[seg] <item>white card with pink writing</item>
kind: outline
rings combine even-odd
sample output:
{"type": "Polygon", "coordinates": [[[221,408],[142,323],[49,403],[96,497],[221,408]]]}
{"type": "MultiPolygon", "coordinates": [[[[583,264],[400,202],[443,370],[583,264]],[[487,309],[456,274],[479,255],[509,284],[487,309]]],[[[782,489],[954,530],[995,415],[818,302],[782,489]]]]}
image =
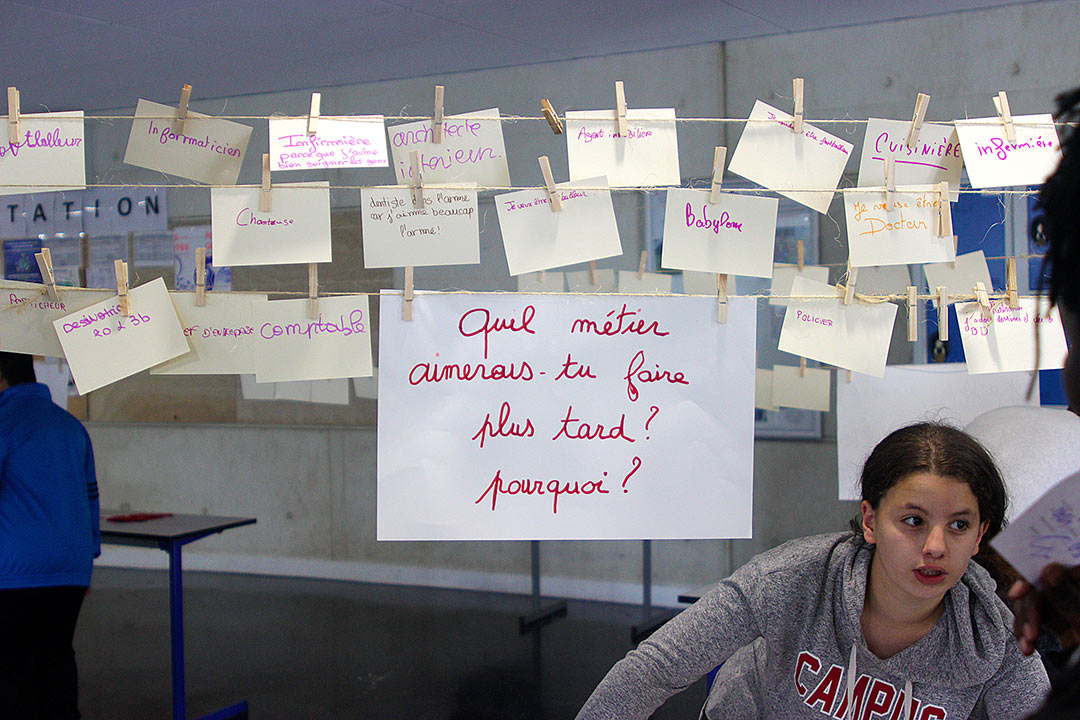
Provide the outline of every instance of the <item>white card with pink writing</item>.
{"type": "Polygon", "coordinates": [[[230,185],[236,184],[252,130],[250,126],[190,111],[182,128],[174,129],[173,119],[177,113],[177,108],[141,99],[137,105],[124,157],[124,163],[159,171],[205,183],[230,185]]]}
{"type": "Polygon", "coordinates": [[[12,138],[6,118],[0,129],[0,195],[23,194],[82,189],[86,186],[85,169],[84,115],[82,111],[20,114],[18,138],[12,138]]]}
{"type": "Polygon", "coordinates": [[[893,302],[872,304],[855,299],[848,305],[844,305],[840,294],[836,287],[797,276],[792,283],[792,295],[785,314],[778,345],[779,350],[839,367],[879,377],[884,373],[897,307],[893,302]]]}
{"type": "Polygon", "coordinates": [[[1057,563],[1067,568],[1080,564],[1080,472],[1062,480],[1048,490],[992,540],[993,547],[1031,583],[1041,587],[1041,571],[1047,564],[1057,563]]]}
{"type": "Polygon", "coordinates": [[[733,274],[769,278],[772,273],[778,199],[730,193],[722,194],[717,203],[709,203],[710,190],[671,189],[667,192],[661,265],[665,268],[690,270],[723,274],[733,274]]]}
{"type": "Polygon", "coordinates": [[[56,320],[115,296],[115,292],[86,290],[58,287],[58,300],[54,301],[48,295],[45,285],[8,280],[0,280],[0,351],[12,352],[49,357],[63,357],[63,350],[53,325],[56,320]]]}
{"type": "Polygon", "coordinates": [[[189,352],[189,347],[163,279],[159,278],[129,291],[129,316],[123,316],[117,296],[57,320],[53,324],[69,364],[78,393],[82,395],[189,352]]]}
{"type": "Polygon", "coordinates": [[[422,182],[452,184],[471,181],[482,187],[506,187],[511,185],[502,130],[502,122],[498,108],[445,117],[442,142],[432,143],[433,132],[431,119],[388,127],[394,169],[398,184],[409,185],[412,180],[410,153],[415,150],[419,153],[422,182]]]}
{"type": "Polygon", "coordinates": [[[799,367],[783,365],[774,365],[772,373],[771,403],[775,407],[781,407],[826,412],[830,410],[830,396],[832,371],[819,368],[806,368],[801,371],[799,367]]]}
{"type": "Polygon", "coordinates": [[[772,283],[770,289],[769,304],[775,306],[786,306],[790,303],[787,297],[791,295],[792,285],[796,277],[803,277],[824,284],[828,282],[829,271],[827,267],[820,266],[806,265],[801,269],[796,265],[776,263],[773,268],[772,283]]]}
{"type": "Polygon", "coordinates": [[[958,201],[963,161],[960,142],[952,124],[926,123],[921,127],[916,143],[909,148],[907,141],[912,123],[908,121],[868,118],[859,168],[858,186],[885,186],[885,159],[893,157],[895,165],[895,184],[899,186],[936,184],[945,181],[950,183],[952,202],[958,201]]]}
{"type": "Polygon", "coordinates": [[[793,116],[759,101],[756,101],[728,167],[729,171],[774,191],[821,213],[827,212],[840,178],[851,154],[853,145],[805,122],[801,135],[793,132],[793,116]]]}
{"type": "Polygon", "coordinates": [[[519,294],[463,295],[416,293],[411,322],[402,321],[402,293],[385,290],[381,296],[377,532],[378,540],[654,539],[747,537],[751,535],[755,320],[753,299],[732,297],[728,323],[716,323],[714,298],[601,295],[578,297],[519,294]]]}
{"type": "Polygon", "coordinates": [[[1039,370],[1058,369],[1063,368],[1067,347],[1064,331],[1057,308],[1053,308],[1046,318],[1045,304],[1040,306],[1039,298],[1019,298],[1019,308],[1010,310],[1005,300],[991,300],[991,313],[984,312],[978,302],[957,303],[955,307],[968,368],[971,374],[1035,370],[1037,357],[1039,370]],[[1036,325],[1038,325],[1038,353],[1036,353],[1036,325]]]}
{"type": "Polygon", "coordinates": [[[1015,142],[1007,141],[1004,127],[998,118],[981,118],[955,121],[969,180],[973,188],[980,188],[1042,184],[1057,167],[1061,159],[1060,144],[1051,114],[1014,116],[1015,142]]]}
{"type": "MultiPolygon", "coordinates": [[[[955,242],[952,236],[938,237],[939,208],[942,202],[941,195],[926,188],[903,188],[903,192],[885,193],[883,189],[864,192],[846,191],[844,197],[850,263],[854,267],[881,265],[916,264],[931,262],[947,262],[955,259],[955,242]]],[[[951,203],[947,210],[951,214],[951,203]]]]}
{"type": "Polygon", "coordinates": [[[274,183],[271,188],[271,209],[265,212],[260,209],[261,189],[257,187],[215,188],[211,189],[212,231],[215,267],[331,262],[330,205],[329,183],[324,181],[303,183],[274,183]]]}
{"type": "Polygon", "coordinates": [[[449,188],[437,185],[425,185],[422,192],[422,208],[414,205],[411,190],[404,188],[361,188],[364,264],[366,268],[469,264],[480,263],[479,234],[477,215],[477,190],[449,188]]]}
{"type": "Polygon", "coordinates": [[[284,300],[258,303],[254,306],[253,337],[256,381],[261,382],[282,382],[287,381],[363,377],[372,373],[371,340],[371,321],[367,294],[319,297],[317,319],[309,318],[308,299],[284,300]]]}
{"type": "Polygon", "coordinates": [[[679,185],[681,181],[676,132],[676,114],[673,108],[653,109],[631,109],[627,111],[627,131],[625,135],[618,134],[615,110],[568,111],[565,116],[565,132],[570,180],[576,180],[605,175],[611,187],[628,187],[670,185],[679,185]]]}
{"type": "Polygon", "coordinates": [[[498,195],[494,198],[510,274],[516,275],[619,255],[622,251],[610,191],[606,189],[606,178],[600,177],[555,185],[561,202],[561,211],[553,211],[543,189],[529,189],[498,195]]]}
{"type": "Polygon", "coordinates": [[[269,118],[269,144],[272,170],[322,169],[387,167],[389,163],[383,115],[370,116],[320,117],[317,122],[317,133],[307,134],[308,118],[274,117],[269,118]]]}
{"type": "Polygon", "coordinates": [[[253,350],[255,332],[253,312],[255,304],[265,302],[268,296],[259,294],[206,293],[204,306],[197,305],[194,292],[175,292],[170,294],[191,352],[151,369],[150,374],[185,375],[212,374],[250,374],[255,372],[255,360],[253,350]]]}

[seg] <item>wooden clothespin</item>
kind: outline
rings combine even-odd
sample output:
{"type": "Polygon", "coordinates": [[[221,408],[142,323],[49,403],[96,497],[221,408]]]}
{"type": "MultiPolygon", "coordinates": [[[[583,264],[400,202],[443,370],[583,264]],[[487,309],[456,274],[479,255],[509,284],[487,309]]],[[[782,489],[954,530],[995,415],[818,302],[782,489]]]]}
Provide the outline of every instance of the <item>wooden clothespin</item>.
{"type": "Polygon", "coordinates": [[[414,297],[414,266],[405,266],[405,273],[404,298],[402,319],[411,323],[413,315],[413,310],[412,306],[414,297]]]}
{"type": "Polygon", "coordinates": [[[551,103],[548,99],[541,99],[541,104],[542,112],[552,130],[555,135],[559,135],[563,133],[563,125],[551,103]]]}
{"type": "Polygon", "coordinates": [[[616,105],[616,125],[618,136],[625,138],[627,134],[627,108],[623,81],[615,81],[616,105]]]}
{"type": "Polygon", "coordinates": [[[419,151],[414,150],[410,152],[410,160],[411,174],[410,183],[413,206],[418,209],[424,206],[422,194],[422,180],[420,166],[419,151]]]}
{"type": "Polygon", "coordinates": [[[117,258],[114,263],[114,268],[117,285],[118,298],[122,316],[127,317],[130,313],[130,303],[128,281],[128,268],[127,263],[117,258]]]}
{"type": "Polygon", "coordinates": [[[807,367],[807,361],[805,357],[800,357],[800,364],[799,369],[800,377],[805,379],[807,367]]]}
{"type": "Polygon", "coordinates": [[[938,224],[938,237],[948,237],[953,235],[951,212],[950,187],[948,181],[944,181],[938,184],[939,203],[938,224]]]}
{"type": "Polygon", "coordinates": [[[916,104],[910,129],[906,142],[907,148],[914,148],[917,142],[923,124],[930,99],[930,95],[925,93],[918,93],[916,104]]]}
{"type": "Polygon", "coordinates": [[[803,272],[805,265],[805,250],[804,241],[800,239],[797,242],[797,268],[799,272],[803,272]]]}
{"type": "Polygon", "coordinates": [[[726,158],[726,146],[715,146],[712,179],[709,199],[709,203],[712,204],[719,202],[721,195],[722,178],[724,171],[724,166],[726,158]]]}
{"type": "Polygon", "coordinates": [[[642,250],[640,255],[639,264],[637,271],[637,277],[640,281],[643,278],[646,268],[648,254],[648,250],[642,250]]]}
{"type": "Polygon", "coordinates": [[[538,160],[544,180],[544,189],[551,208],[553,212],[559,212],[563,209],[554,180],[548,156],[540,156],[538,160]]]}
{"type": "Polygon", "coordinates": [[[595,286],[599,285],[597,275],[597,271],[595,261],[590,261],[588,271],[588,278],[591,286],[595,286]]]}
{"type": "Polygon", "coordinates": [[[8,127],[9,143],[18,143],[21,135],[20,128],[20,94],[17,88],[13,86],[9,86],[7,90],[8,98],[8,127]]]}
{"type": "Polygon", "coordinates": [[[1015,309],[1019,308],[1018,286],[1017,279],[1017,267],[1015,257],[1011,257],[1007,259],[1007,276],[1006,287],[1008,307],[1011,309],[1015,309]]]}
{"type": "Polygon", "coordinates": [[[268,212],[272,209],[271,194],[271,167],[270,156],[267,152],[262,155],[262,181],[261,185],[260,212],[268,212]]]}
{"type": "Polygon", "coordinates": [[[310,319],[318,319],[319,315],[318,296],[318,263],[308,263],[308,315],[310,319]]]}
{"type": "Polygon", "coordinates": [[[894,201],[893,194],[896,190],[895,165],[895,156],[889,155],[885,160],[885,177],[886,203],[887,207],[892,206],[894,201]]]}
{"type": "Polygon", "coordinates": [[[917,305],[918,301],[917,290],[916,286],[907,286],[908,321],[908,342],[917,342],[918,338],[918,310],[917,305]]]}
{"type": "Polygon", "coordinates": [[[434,108],[432,131],[432,142],[437,144],[443,142],[444,120],[444,86],[440,85],[435,85],[434,108]]]}
{"type": "Polygon", "coordinates": [[[317,134],[317,125],[320,115],[321,97],[321,93],[317,92],[312,92],[310,107],[307,123],[306,133],[308,136],[317,134]]]}
{"type": "Polygon", "coordinates": [[[804,116],[804,78],[793,78],[794,110],[793,131],[797,134],[802,134],[803,130],[804,116]]]}
{"type": "Polygon", "coordinates": [[[188,106],[190,101],[192,90],[192,86],[188,84],[184,84],[181,91],[177,112],[174,119],[172,129],[174,134],[185,135],[186,122],[188,118],[188,106]]]}
{"type": "Polygon", "coordinates": [[[938,336],[941,341],[945,342],[949,340],[948,308],[949,304],[948,288],[944,286],[937,287],[938,301],[938,336]]]}
{"type": "Polygon", "coordinates": [[[51,257],[51,252],[49,248],[43,247],[35,256],[43,282],[47,286],[49,296],[52,301],[58,301],[59,299],[51,257]]]}
{"type": "Polygon", "coordinates": [[[1009,143],[1016,143],[1016,137],[1015,127],[1006,92],[1000,91],[993,101],[999,117],[1003,125],[1006,138],[1009,143]]]}
{"type": "Polygon", "coordinates": [[[203,307],[206,303],[206,247],[198,247],[195,252],[196,262],[195,301],[196,306],[203,307]]]}
{"type": "Polygon", "coordinates": [[[718,310],[717,319],[720,324],[726,323],[727,317],[728,295],[728,281],[729,275],[721,273],[717,275],[717,292],[718,310]]]}
{"type": "Polygon", "coordinates": [[[989,299],[985,285],[981,282],[977,282],[974,288],[977,300],[983,312],[984,313],[990,315],[991,319],[993,318],[989,299]]]}
{"type": "Polygon", "coordinates": [[[848,277],[844,295],[843,304],[850,305],[854,298],[855,286],[857,281],[858,269],[857,267],[852,267],[849,260],[847,269],[848,277]]]}

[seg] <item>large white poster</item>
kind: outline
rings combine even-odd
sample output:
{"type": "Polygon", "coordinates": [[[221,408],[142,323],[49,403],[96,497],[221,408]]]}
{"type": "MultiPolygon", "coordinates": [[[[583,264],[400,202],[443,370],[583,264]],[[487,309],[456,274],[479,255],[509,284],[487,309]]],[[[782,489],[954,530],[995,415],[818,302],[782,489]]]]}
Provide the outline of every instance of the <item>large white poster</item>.
{"type": "Polygon", "coordinates": [[[412,321],[403,321],[401,293],[386,290],[381,297],[378,430],[378,540],[458,540],[742,538],[751,536],[753,449],[755,315],[753,298],[731,298],[727,324],[716,323],[715,299],[695,297],[416,294],[412,321]]]}

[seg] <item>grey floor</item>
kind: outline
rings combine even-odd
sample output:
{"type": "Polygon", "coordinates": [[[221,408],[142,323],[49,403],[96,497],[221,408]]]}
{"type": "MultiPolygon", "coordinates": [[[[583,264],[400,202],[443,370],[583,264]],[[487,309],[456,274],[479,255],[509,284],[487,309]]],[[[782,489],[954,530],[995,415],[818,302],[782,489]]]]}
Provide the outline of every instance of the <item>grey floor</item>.
{"type": "MultiPolygon", "coordinates": [[[[518,616],[531,608],[528,597],[340,582],[188,572],[184,575],[188,703],[188,717],[197,718],[244,698],[249,702],[252,719],[404,718],[490,720],[571,718],[608,668],[630,648],[630,626],[641,621],[640,607],[571,601],[567,616],[525,635],[518,633],[518,616]]],[[[160,571],[98,568],[74,637],[80,676],[80,710],[88,720],[171,718],[167,573],[160,571]]],[[[705,694],[702,680],[661,707],[654,718],[696,718],[705,694]]]]}

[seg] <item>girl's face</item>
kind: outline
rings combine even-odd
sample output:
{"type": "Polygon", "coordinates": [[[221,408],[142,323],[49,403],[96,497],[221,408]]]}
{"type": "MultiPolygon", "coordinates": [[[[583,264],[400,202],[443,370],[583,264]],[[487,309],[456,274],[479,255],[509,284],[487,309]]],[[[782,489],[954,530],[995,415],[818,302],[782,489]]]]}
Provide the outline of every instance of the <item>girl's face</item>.
{"type": "Polygon", "coordinates": [[[978,552],[980,542],[989,524],[980,520],[977,500],[966,482],[930,473],[921,472],[908,475],[887,491],[876,510],[865,500],[862,504],[863,531],[867,541],[876,545],[870,581],[878,584],[877,591],[886,593],[897,600],[941,600],[946,592],[961,579],[971,558],[978,552]]]}

